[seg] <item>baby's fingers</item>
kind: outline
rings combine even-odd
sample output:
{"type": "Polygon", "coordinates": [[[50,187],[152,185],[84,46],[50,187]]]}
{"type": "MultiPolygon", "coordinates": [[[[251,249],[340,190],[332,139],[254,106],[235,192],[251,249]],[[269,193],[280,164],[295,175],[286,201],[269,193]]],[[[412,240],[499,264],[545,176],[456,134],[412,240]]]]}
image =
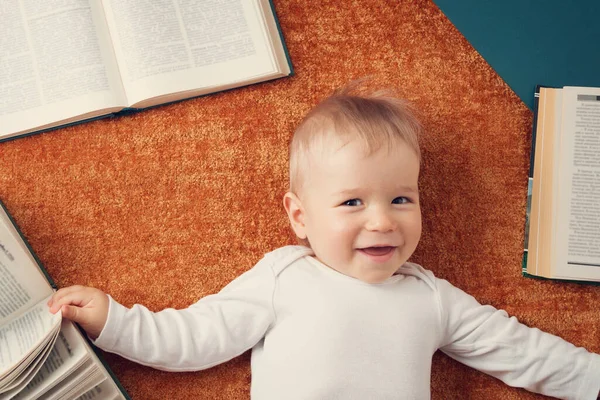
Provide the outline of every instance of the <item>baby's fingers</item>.
{"type": "Polygon", "coordinates": [[[58,290],[49,301],[48,304],[52,313],[56,313],[60,309],[62,305],[70,305],[83,306],[93,299],[93,289],[78,285],[58,290]]]}
{"type": "Polygon", "coordinates": [[[87,322],[84,309],[78,307],[67,305],[63,305],[59,308],[61,311],[62,317],[81,324],[86,324],[87,322]]]}
{"type": "Polygon", "coordinates": [[[48,302],[49,307],[53,303],[67,294],[74,292],[83,290],[86,287],[79,285],[74,285],[68,287],[62,288],[55,292],[48,302]]]}

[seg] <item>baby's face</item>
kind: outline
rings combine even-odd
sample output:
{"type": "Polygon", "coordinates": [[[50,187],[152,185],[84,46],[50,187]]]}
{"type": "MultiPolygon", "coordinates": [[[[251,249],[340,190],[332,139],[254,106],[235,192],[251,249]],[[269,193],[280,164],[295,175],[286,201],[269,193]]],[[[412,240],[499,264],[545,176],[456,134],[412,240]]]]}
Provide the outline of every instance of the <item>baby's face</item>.
{"type": "Polygon", "coordinates": [[[334,270],[368,283],[380,283],[391,277],[401,265],[405,263],[417,247],[421,233],[421,217],[418,188],[419,162],[413,150],[402,142],[390,149],[382,148],[367,156],[360,143],[353,141],[345,145],[341,142],[319,155],[313,155],[301,195],[303,214],[304,233],[308,239],[317,259],[334,270]]]}

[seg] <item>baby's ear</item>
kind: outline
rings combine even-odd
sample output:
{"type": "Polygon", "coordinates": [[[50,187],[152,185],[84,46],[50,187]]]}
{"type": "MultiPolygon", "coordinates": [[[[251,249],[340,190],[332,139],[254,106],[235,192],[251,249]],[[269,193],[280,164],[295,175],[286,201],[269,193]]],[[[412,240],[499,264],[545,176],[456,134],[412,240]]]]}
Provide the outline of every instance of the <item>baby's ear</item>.
{"type": "Polygon", "coordinates": [[[292,227],[297,237],[301,239],[306,239],[307,237],[305,230],[304,217],[304,210],[301,203],[300,199],[294,194],[288,191],[284,196],[283,201],[284,207],[286,211],[292,227]]]}

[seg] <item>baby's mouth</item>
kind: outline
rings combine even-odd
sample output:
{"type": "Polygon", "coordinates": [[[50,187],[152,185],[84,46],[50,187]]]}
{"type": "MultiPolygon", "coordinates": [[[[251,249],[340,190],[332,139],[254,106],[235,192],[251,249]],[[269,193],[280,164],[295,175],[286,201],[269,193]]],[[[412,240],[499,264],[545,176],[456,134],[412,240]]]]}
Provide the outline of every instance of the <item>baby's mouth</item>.
{"type": "Polygon", "coordinates": [[[391,252],[396,248],[392,246],[376,246],[374,247],[368,247],[360,249],[359,250],[371,256],[382,256],[386,255],[391,252]]]}

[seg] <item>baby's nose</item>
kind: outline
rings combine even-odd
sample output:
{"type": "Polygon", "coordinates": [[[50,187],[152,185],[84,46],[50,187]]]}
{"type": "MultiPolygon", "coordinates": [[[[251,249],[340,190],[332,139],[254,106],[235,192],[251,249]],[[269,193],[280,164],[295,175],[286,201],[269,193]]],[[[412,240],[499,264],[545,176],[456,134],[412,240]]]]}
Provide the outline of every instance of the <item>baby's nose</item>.
{"type": "Polygon", "coordinates": [[[385,232],[391,231],[396,228],[396,224],[393,218],[389,214],[389,213],[383,210],[376,210],[371,216],[368,223],[367,228],[372,231],[385,232]]]}

